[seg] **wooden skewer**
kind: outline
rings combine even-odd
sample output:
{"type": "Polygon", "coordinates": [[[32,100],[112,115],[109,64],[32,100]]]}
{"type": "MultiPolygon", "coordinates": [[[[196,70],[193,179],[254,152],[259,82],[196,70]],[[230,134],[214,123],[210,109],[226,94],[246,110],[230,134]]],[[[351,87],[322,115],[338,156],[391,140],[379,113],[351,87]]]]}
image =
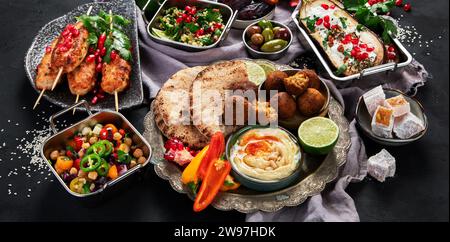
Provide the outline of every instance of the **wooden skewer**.
{"type": "Polygon", "coordinates": [[[118,96],[118,92],[116,91],[114,92],[115,100],[115,107],[117,113],[119,110],[118,96]]]}
{"type": "MultiPolygon", "coordinates": [[[[93,6],[90,6],[87,12],[87,15],[91,15],[90,14],[92,10],[93,6]]],[[[75,105],[76,104],[77,104],[79,100],[80,95],[76,95],[75,105]]],[[[74,107],[73,112],[73,116],[75,114],[76,110],[74,107]]]]}
{"type": "Polygon", "coordinates": [[[59,70],[57,75],[53,83],[51,90],[52,91],[54,90],[57,84],[58,83],[63,71],[63,70],[62,66],[59,70]]]}
{"type": "MultiPolygon", "coordinates": [[[[115,109],[117,113],[119,110],[118,94],[118,92],[116,91],[114,92],[115,100],[115,109]]],[[[112,10],[109,10],[109,13],[111,17],[110,20],[110,28],[112,31],[113,27],[112,14],[112,10]]]]}
{"type": "MultiPolygon", "coordinates": [[[[80,95],[76,95],[75,105],[76,103],[77,105],[80,95]]],[[[73,116],[75,114],[76,110],[76,108],[74,108],[73,111],[73,116]]]]}
{"type": "Polygon", "coordinates": [[[43,89],[37,99],[33,107],[33,110],[36,108],[40,101],[43,95],[46,90],[47,89],[43,89]]]}

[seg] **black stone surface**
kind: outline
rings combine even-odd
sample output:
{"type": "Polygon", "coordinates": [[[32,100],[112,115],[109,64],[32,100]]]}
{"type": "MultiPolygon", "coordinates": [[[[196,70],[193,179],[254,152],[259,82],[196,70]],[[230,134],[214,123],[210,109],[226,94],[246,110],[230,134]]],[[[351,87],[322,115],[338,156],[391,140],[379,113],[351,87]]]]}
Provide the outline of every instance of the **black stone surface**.
{"type": "MultiPolygon", "coordinates": [[[[30,159],[18,158],[21,154],[12,154],[27,130],[40,129],[43,123],[38,115],[47,116],[60,110],[44,100],[35,112],[30,110],[37,96],[27,80],[23,66],[23,60],[25,53],[38,30],[49,21],[73,9],[78,5],[88,1],[82,0],[65,1],[49,0],[45,1],[35,0],[22,1],[4,0],[0,6],[0,77],[2,86],[0,88],[0,129],[5,129],[0,134],[0,147],[4,141],[6,146],[0,149],[0,221],[78,221],[82,220],[97,221],[244,221],[245,215],[235,212],[223,212],[210,208],[200,214],[192,213],[192,202],[184,195],[179,194],[172,190],[166,181],[160,180],[151,169],[143,181],[135,182],[117,196],[96,207],[87,207],[80,204],[69,196],[56,182],[46,182],[38,174],[29,179],[26,175],[8,176],[9,172],[28,165],[30,159]],[[8,188],[18,195],[8,195],[8,188]],[[37,185],[37,179],[43,182],[37,185]]],[[[404,25],[414,25],[422,36],[422,42],[434,39],[427,49],[425,42],[421,48],[418,43],[408,48],[420,62],[424,64],[433,76],[425,87],[421,88],[417,97],[425,107],[431,126],[428,135],[418,142],[401,148],[388,148],[398,161],[398,169],[396,177],[382,184],[370,179],[349,186],[348,191],[354,199],[362,221],[448,221],[449,217],[449,153],[448,149],[449,91],[448,9],[450,3],[446,0],[423,1],[411,0],[413,9],[411,13],[405,13],[400,9],[396,9],[395,15],[405,15],[401,22],[404,25]]],[[[143,131],[142,121],[149,108],[145,106],[123,113],[139,130],[143,131]]],[[[369,156],[378,152],[382,147],[365,138],[369,156]]],[[[71,117],[64,117],[70,121],[71,117]]]]}

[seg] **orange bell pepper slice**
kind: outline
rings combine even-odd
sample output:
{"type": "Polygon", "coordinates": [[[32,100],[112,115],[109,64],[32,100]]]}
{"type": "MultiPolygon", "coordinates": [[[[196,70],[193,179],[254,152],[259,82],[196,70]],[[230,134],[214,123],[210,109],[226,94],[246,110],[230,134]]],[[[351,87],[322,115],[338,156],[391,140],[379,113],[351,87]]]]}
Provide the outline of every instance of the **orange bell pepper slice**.
{"type": "Polygon", "coordinates": [[[200,179],[203,179],[210,164],[211,163],[215,160],[219,159],[221,157],[225,150],[225,140],[224,136],[222,132],[216,132],[212,137],[207,151],[204,158],[202,160],[197,172],[200,179]]]}
{"type": "Polygon", "coordinates": [[[221,159],[217,159],[209,164],[207,171],[204,178],[197,196],[194,203],[193,209],[195,212],[199,212],[203,210],[209,206],[213,201],[231,170],[231,166],[229,162],[221,159]]]}

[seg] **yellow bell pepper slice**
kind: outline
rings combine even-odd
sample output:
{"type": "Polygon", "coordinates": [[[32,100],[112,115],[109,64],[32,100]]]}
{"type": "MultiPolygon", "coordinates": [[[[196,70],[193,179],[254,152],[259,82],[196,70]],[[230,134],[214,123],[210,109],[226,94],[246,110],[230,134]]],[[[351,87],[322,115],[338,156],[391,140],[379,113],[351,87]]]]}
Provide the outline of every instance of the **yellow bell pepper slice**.
{"type": "Polygon", "coordinates": [[[181,177],[183,184],[188,185],[186,184],[193,183],[197,183],[198,181],[197,170],[198,170],[201,163],[201,162],[206,154],[209,147],[210,146],[206,146],[195,156],[183,172],[181,177]]]}

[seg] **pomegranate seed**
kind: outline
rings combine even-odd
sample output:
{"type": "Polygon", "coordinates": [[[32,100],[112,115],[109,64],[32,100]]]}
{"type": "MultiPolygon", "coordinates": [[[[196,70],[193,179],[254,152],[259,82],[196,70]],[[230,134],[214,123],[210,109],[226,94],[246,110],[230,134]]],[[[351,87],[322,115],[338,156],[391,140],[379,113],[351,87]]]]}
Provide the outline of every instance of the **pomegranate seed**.
{"type": "Polygon", "coordinates": [[[323,24],[325,28],[330,29],[330,27],[331,27],[329,22],[324,22],[323,24]]]}
{"type": "Polygon", "coordinates": [[[339,45],[339,48],[338,46],[337,50],[342,53],[343,51],[344,53],[344,49],[345,50],[343,45],[339,45]]]}
{"type": "Polygon", "coordinates": [[[195,157],[197,152],[194,150],[192,150],[188,152],[193,156],[194,157],[195,157]]]}
{"type": "Polygon", "coordinates": [[[179,25],[183,20],[182,18],[177,18],[176,21],[179,25]]]}
{"type": "Polygon", "coordinates": [[[96,59],[97,64],[98,63],[102,63],[102,57],[100,56],[99,55],[96,59]]]}
{"type": "Polygon", "coordinates": [[[186,6],[185,9],[186,12],[191,12],[192,9],[191,6],[186,6]]]}
{"type": "Polygon", "coordinates": [[[395,52],[395,48],[393,46],[389,46],[388,48],[388,52],[395,52]]]}
{"type": "Polygon", "coordinates": [[[93,63],[95,59],[95,55],[91,54],[87,56],[86,61],[88,63],[93,63]]]}
{"type": "Polygon", "coordinates": [[[185,147],[186,151],[191,151],[190,147],[185,147]]]}
{"type": "Polygon", "coordinates": [[[329,22],[330,20],[330,16],[326,15],[324,18],[325,23],[326,22],[329,22]]]}
{"type": "Polygon", "coordinates": [[[96,96],[94,96],[91,101],[91,103],[95,105],[98,101],[98,97],[96,96]]]}
{"type": "Polygon", "coordinates": [[[336,25],[332,25],[331,28],[332,29],[338,29],[339,27],[339,25],[335,24],[336,25]]]}
{"type": "Polygon", "coordinates": [[[345,36],[345,40],[349,42],[352,40],[352,36],[349,34],[345,36]]]}
{"type": "Polygon", "coordinates": [[[191,23],[193,19],[192,20],[192,16],[187,16],[185,20],[186,23],[191,23]]]}
{"type": "Polygon", "coordinates": [[[352,44],[357,45],[359,43],[359,39],[357,38],[355,38],[351,40],[352,44]]]}
{"type": "Polygon", "coordinates": [[[69,49],[65,46],[61,46],[58,48],[60,52],[67,52],[68,50],[69,49]]]}
{"type": "Polygon", "coordinates": [[[101,62],[97,64],[95,69],[97,73],[101,73],[102,72],[102,68],[103,66],[101,62]]]}
{"type": "Polygon", "coordinates": [[[71,33],[73,37],[78,37],[79,35],[79,30],[78,29],[75,29],[71,30],[71,33]]]}
{"type": "Polygon", "coordinates": [[[362,59],[368,59],[369,58],[369,54],[367,52],[363,52],[365,53],[362,53],[362,59]]]}
{"type": "Polygon", "coordinates": [[[358,53],[357,52],[354,48],[352,51],[351,49],[351,55],[352,57],[356,57],[358,53]]]}
{"type": "Polygon", "coordinates": [[[396,6],[401,7],[403,4],[403,0],[396,0],[395,3],[396,6]]]}
{"type": "Polygon", "coordinates": [[[365,49],[368,47],[367,44],[363,43],[364,44],[360,44],[359,47],[365,49]]]}
{"type": "Polygon", "coordinates": [[[322,8],[326,10],[330,9],[329,8],[329,5],[325,4],[321,4],[322,8]]]}
{"type": "Polygon", "coordinates": [[[361,52],[361,49],[357,46],[356,45],[353,49],[357,52],[361,52]]]}
{"type": "Polygon", "coordinates": [[[65,37],[69,36],[71,33],[67,28],[66,31],[65,29],[62,33],[62,36],[65,37]]]}
{"type": "Polygon", "coordinates": [[[51,46],[47,46],[45,50],[46,53],[51,53],[52,49],[52,47],[51,46]]]}
{"type": "Polygon", "coordinates": [[[169,154],[165,154],[164,157],[165,160],[170,161],[174,161],[175,157],[174,154],[170,153],[169,154]]]}
{"type": "Polygon", "coordinates": [[[113,50],[112,52],[111,50],[110,56],[111,60],[115,60],[117,57],[117,53],[113,50]]]}
{"type": "Polygon", "coordinates": [[[106,51],[107,51],[106,47],[103,47],[101,50],[100,54],[101,56],[105,56],[106,55],[106,51]]]}
{"type": "Polygon", "coordinates": [[[214,24],[214,27],[217,29],[222,29],[223,28],[223,24],[219,23],[215,23],[217,24],[214,24]]]}
{"type": "Polygon", "coordinates": [[[396,53],[394,52],[389,52],[388,54],[388,58],[389,60],[393,60],[396,59],[396,53]]]}
{"type": "Polygon", "coordinates": [[[320,19],[317,19],[316,24],[318,26],[322,24],[323,23],[323,19],[322,18],[318,18],[320,19]]]}
{"type": "Polygon", "coordinates": [[[66,28],[67,29],[70,31],[74,29],[75,28],[73,24],[68,24],[66,28]]]}
{"type": "Polygon", "coordinates": [[[331,9],[335,9],[336,6],[335,5],[331,5],[330,7],[331,9]]]}
{"type": "Polygon", "coordinates": [[[373,47],[369,47],[365,50],[368,52],[370,52],[374,51],[375,48],[373,47]]]}
{"type": "Polygon", "coordinates": [[[94,54],[95,52],[95,48],[91,46],[90,46],[88,51],[90,54],[94,54]]]}
{"type": "Polygon", "coordinates": [[[409,12],[411,9],[411,4],[409,3],[405,4],[403,7],[404,11],[409,12]]]}
{"type": "Polygon", "coordinates": [[[184,148],[184,147],[183,143],[178,143],[177,146],[177,150],[183,150],[184,148]]]}
{"type": "Polygon", "coordinates": [[[96,96],[97,98],[102,99],[106,96],[105,95],[100,93],[99,92],[96,96]]]}
{"type": "Polygon", "coordinates": [[[72,155],[72,153],[69,149],[67,152],[66,150],[66,155],[69,157],[73,156],[72,155]]]}

